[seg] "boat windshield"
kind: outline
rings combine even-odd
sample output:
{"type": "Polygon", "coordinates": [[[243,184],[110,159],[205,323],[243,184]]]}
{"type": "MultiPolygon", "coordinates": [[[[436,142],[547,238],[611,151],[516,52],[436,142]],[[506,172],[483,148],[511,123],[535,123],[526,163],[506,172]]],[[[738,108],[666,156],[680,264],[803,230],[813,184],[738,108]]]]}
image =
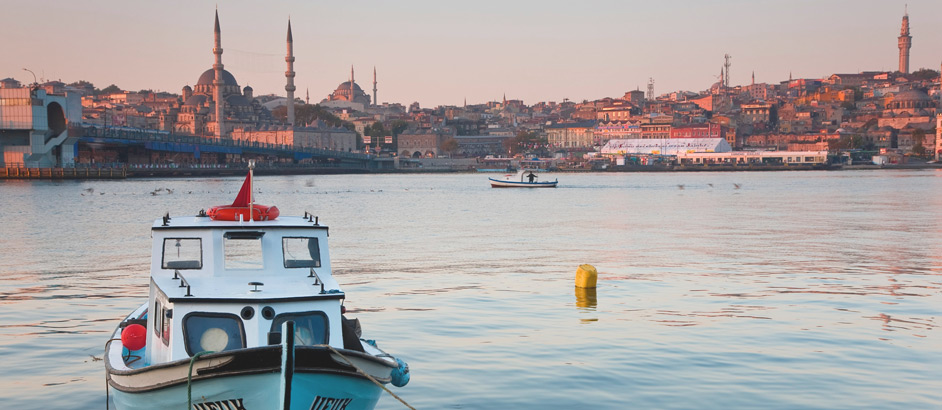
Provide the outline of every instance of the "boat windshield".
{"type": "Polygon", "coordinates": [[[295,345],[315,345],[327,343],[328,323],[325,312],[316,311],[311,312],[287,313],[276,316],[272,322],[271,333],[280,333],[282,328],[283,323],[290,320],[295,322],[295,345]]]}
{"type": "Polygon", "coordinates": [[[202,269],[202,251],[200,238],[165,238],[163,242],[162,265],[162,269],[202,269]]]}
{"type": "Polygon", "coordinates": [[[317,238],[309,237],[283,237],[283,246],[284,264],[285,268],[316,268],[321,266],[319,247],[317,238]]]}
{"type": "Polygon", "coordinates": [[[261,234],[243,234],[227,233],[224,237],[225,269],[264,269],[262,246],[262,238],[261,234]]]}

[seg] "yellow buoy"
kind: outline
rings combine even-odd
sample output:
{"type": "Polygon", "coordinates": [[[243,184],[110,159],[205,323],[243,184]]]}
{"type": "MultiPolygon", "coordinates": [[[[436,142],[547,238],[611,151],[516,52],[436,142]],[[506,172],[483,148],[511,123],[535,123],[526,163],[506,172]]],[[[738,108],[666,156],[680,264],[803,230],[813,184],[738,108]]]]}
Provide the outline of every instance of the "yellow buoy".
{"type": "Polygon", "coordinates": [[[576,287],[589,288],[595,288],[597,283],[597,271],[595,267],[588,264],[584,264],[579,266],[576,273],[575,284],[576,287]]]}

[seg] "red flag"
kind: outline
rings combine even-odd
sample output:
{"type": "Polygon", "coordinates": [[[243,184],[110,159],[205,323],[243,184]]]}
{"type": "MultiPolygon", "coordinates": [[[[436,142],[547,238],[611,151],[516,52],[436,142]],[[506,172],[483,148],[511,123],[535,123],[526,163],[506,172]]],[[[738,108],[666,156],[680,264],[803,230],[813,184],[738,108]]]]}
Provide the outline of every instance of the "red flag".
{"type": "Polygon", "coordinates": [[[252,204],[252,185],[251,170],[245,180],[235,200],[231,206],[234,207],[248,207],[251,202],[252,204]]]}

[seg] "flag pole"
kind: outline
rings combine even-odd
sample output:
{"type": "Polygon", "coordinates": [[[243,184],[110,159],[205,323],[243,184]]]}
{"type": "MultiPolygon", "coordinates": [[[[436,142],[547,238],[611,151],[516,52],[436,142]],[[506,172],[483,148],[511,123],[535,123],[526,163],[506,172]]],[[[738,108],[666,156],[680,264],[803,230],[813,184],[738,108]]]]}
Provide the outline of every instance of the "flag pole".
{"type": "Polygon", "coordinates": [[[253,192],[253,180],[255,163],[255,159],[249,159],[249,197],[248,199],[250,211],[249,216],[249,220],[252,221],[254,220],[254,214],[253,205],[254,201],[253,192]]]}

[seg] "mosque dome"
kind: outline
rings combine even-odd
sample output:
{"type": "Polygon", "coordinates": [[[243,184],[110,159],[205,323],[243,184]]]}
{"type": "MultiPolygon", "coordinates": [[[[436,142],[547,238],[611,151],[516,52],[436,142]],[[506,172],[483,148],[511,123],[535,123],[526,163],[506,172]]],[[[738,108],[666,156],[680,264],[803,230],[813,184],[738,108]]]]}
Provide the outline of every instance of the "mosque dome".
{"type": "Polygon", "coordinates": [[[897,102],[908,101],[918,102],[926,101],[930,101],[931,99],[927,93],[921,90],[915,89],[899,92],[893,97],[893,101],[897,102]]]}
{"type": "MultiPolygon", "coordinates": [[[[335,91],[335,93],[339,94],[342,92],[348,92],[350,89],[350,81],[345,81],[339,85],[335,91]]],[[[359,94],[363,93],[363,91],[361,87],[354,82],[353,88],[355,93],[359,94]]]]}
{"type": "Polygon", "coordinates": [[[250,102],[242,95],[235,94],[229,96],[225,98],[226,102],[231,106],[251,106],[250,102]]]}
{"type": "MultiPolygon", "coordinates": [[[[202,73],[198,80],[196,84],[198,86],[203,85],[208,86],[212,86],[215,79],[215,69],[208,69],[202,73]]],[[[235,78],[231,73],[226,70],[222,70],[222,78],[224,85],[232,85],[239,86],[235,78]]]]}
{"type": "Polygon", "coordinates": [[[918,89],[912,89],[896,93],[888,105],[888,108],[893,109],[909,109],[914,110],[932,107],[934,101],[932,99],[925,91],[918,89]]]}
{"type": "Polygon", "coordinates": [[[199,106],[204,104],[207,100],[207,96],[199,94],[196,94],[191,96],[185,101],[184,106],[199,106]]]}

